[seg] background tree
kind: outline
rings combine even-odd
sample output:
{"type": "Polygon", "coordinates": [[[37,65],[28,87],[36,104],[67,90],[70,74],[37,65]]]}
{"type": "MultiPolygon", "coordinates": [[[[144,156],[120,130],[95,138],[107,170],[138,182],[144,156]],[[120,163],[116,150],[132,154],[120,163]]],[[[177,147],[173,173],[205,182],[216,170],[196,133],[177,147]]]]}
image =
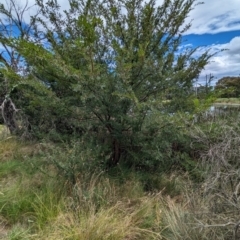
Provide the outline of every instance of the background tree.
{"type": "MultiPolygon", "coordinates": [[[[56,0],[52,0],[45,3],[41,0],[37,0],[41,15],[35,22],[41,27],[41,33],[35,24],[35,39],[21,38],[15,38],[9,41],[11,48],[21,55],[28,66],[29,71],[27,77],[31,87],[35,88],[35,97],[28,95],[31,104],[23,107],[23,111],[30,117],[30,125],[33,127],[37,125],[46,125],[45,129],[54,129],[58,132],[75,133],[97,149],[96,159],[100,158],[103,163],[112,166],[119,162],[138,167],[154,167],[165,161],[167,155],[171,160],[171,141],[177,138],[176,125],[174,114],[180,111],[185,112],[189,105],[189,100],[193,96],[192,88],[193,82],[208,62],[211,56],[207,52],[197,58],[192,56],[197,49],[191,49],[179,50],[183,34],[191,25],[184,23],[196,0],[165,0],[161,6],[157,6],[154,0],[146,2],[142,0],[123,0],[117,1],[107,0],[69,1],[70,9],[62,13],[56,0]],[[29,111],[35,102],[35,107],[42,108],[40,112],[29,111]],[[36,121],[40,113],[46,116],[43,122],[36,121]],[[170,138],[169,130],[176,131],[170,138]],[[40,36],[44,37],[45,41],[39,41],[40,36]],[[43,84],[40,92],[38,83],[43,84]],[[52,101],[43,101],[46,97],[52,101]]],[[[15,88],[19,91],[20,87],[15,88]]],[[[22,102],[26,101],[25,97],[22,102]]]]}
{"type": "Polygon", "coordinates": [[[217,83],[216,84],[215,89],[220,92],[220,96],[224,98],[235,97],[237,98],[240,97],[240,77],[224,77],[220,79],[219,79],[217,83]]]}

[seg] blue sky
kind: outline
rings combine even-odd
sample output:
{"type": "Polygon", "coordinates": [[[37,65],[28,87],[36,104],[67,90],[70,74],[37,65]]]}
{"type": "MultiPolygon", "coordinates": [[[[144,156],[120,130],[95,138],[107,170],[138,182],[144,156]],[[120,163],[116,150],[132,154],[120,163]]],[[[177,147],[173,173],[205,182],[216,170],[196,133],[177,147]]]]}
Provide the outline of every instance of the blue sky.
{"type": "MultiPolygon", "coordinates": [[[[213,53],[223,49],[228,49],[228,50],[221,52],[213,57],[210,62],[206,67],[199,78],[200,82],[204,81],[206,75],[212,74],[215,77],[214,82],[225,76],[240,76],[240,17],[239,10],[240,0],[205,0],[205,3],[197,6],[195,8],[190,14],[189,21],[192,20],[192,26],[184,36],[185,44],[189,44],[195,47],[199,45],[199,52],[203,52],[207,49],[211,48],[213,53]]],[[[156,0],[161,4],[162,0],[156,0]]]]}
{"type": "MultiPolygon", "coordinates": [[[[197,5],[192,11],[185,23],[192,21],[192,27],[184,34],[184,44],[199,48],[198,52],[202,53],[211,48],[213,52],[217,52],[222,49],[228,49],[228,50],[221,52],[213,57],[210,62],[201,73],[199,80],[201,82],[205,79],[206,75],[212,74],[215,77],[214,82],[215,82],[222,77],[227,76],[240,76],[240,17],[239,10],[240,0],[205,0],[204,4],[197,5]]],[[[68,8],[68,0],[58,0],[60,6],[64,9],[68,8]]],[[[24,4],[26,0],[16,0],[17,3],[24,4]]],[[[28,0],[29,5],[33,5],[36,0],[28,0]]],[[[0,3],[9,3],[9,0],[0,0],[0,3]]],[[[164,0],[156,0],[157,4],[161,4],[164,0]]],[[[27,14],[26,19],[27,20],[33,12],[27,14]]]]}
{"type": "Polygon", "coordinates": [[[218,54],[217,54],[212,58],[210,62],[206,67],[201,74],[199,78],[199,83],[205,81],[206,75],[212,74],[214,76],[213,85],[221,78],[225,76],[240,76],[240,30],[229,31],[216,33],[214,34],[209,33],[199,34],[189,34],[184,36],[184,42],[187,46],[189,44],[194,47],[199,47],[199,52],[203,52],[207,49],[212,49],[212,52],[216,52],[222,49],[226,49],[218,54]]]}
{"type": "Polygon", "coordinates": [[[188,44],[188,43],[194,46],[199,46],[200,43],[203,46],[208,46],[214,44],[226,44],[230,42],[234,37],[239,36],[240,36],[240,29],[238,30],[226,32],[221,32],[213,34],[209,33],[201,34],[193,34],[185,35],[184,38],[185,43],[188,44]]]}

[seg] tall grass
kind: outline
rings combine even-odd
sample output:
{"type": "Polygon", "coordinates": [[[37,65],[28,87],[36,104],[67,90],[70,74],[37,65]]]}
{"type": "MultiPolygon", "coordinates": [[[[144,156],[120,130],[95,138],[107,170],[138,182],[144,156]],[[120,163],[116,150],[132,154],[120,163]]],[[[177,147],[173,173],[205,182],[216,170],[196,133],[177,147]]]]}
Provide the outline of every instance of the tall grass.
{"type": "Polygon", "coordinates": [[[120,169],[110,172],[100,172],[97,167],[94,171],[87,171],[85,165],[84,152],[79,153],[76,145],[72,145],[67,148],[56,147],[52,144],[21,143],[15,138],[2,138],[0,148],[0,238],[8,240],[18,239],[55,240],[130,240],[134,239],[191,240],[234,240],[239,239],[238,217],[240,212],[239,207],[239,157],[240,131],[238,122],[223,122],[227,119],[221,119],[216,122],[207,123],[190,129],[188,134],[192,139],[192,148],[201,149],[197,166],[204,174],[201,182],[193,182],[187,173],[177,172],[169,174],[147,174],[143,175],[137,172],[131,172],[120,169]],[[67,172],[61,173],[62,168],[74,174],[75,182],[69,181],[67,172]],[[59,160],[60,166],[54,165],[59,160]],[[70,158],[72,166],[68,163],[70,158]]]}

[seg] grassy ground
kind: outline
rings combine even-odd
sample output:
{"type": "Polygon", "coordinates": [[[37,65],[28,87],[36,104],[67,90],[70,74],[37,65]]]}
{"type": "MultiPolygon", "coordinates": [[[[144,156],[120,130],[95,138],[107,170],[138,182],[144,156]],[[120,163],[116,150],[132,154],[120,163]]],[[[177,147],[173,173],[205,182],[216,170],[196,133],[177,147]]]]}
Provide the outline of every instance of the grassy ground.
{"type": "Polygon", "coordinates": [[[214,102],[217,104],[227,104],[225,105],[231,104],[229,105],[233,104],[233,105],[235,104],[240,105],[240,98],[219,98],[214,102]]]}
{"type": "MultiPolygon", "coordinates": [[[[54,166],[45,162],[49,160],[49,154],[59,160],[59,156],[54,152],[51,144],[31,143],[23,143],[12,137],[0,135],[0,239],[11,240],[47,240],[139,240],[144,239],[149,240],[153,239],[174,240],[190,239],[194,240],[211,239],[234,239],[231,224],[229,229],[221,226],[220,230],[216,227],[210,228],[211,224],[216,224],[217,215],[212,210],[212,200],[203,194],[202,188],[189,180],[187,174],[178,173],[167,175],[150,174],[144,177],[149,181],[154,181],[154,191],[145,191],[143,178],[135,173],[118,171],[118,175],[97,172],[93,173],[79,172],[76,184],[72,186],[58,174],[54,166]]],[[[69,151],[60,153],[67,161],[74,149],[69,149],[69,151]]]]}

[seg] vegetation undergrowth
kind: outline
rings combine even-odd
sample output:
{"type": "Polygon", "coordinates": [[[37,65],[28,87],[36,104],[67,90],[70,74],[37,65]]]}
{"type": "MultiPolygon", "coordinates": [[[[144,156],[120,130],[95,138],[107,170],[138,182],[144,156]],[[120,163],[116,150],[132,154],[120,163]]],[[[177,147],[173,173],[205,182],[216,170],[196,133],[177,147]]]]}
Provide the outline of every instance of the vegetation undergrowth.
{"type": "Polygon", "coordinates": [[[164,239],[168,240],[177,239],[238,239],[239,233],[238,225],[239,199],[239,162],[240,128],[234,119],[220,118],[216,121],[212,121],[195,124],[188,133],[192,140],[190,145],[198,154],[198,162],[195,166],[201,174],[201,178],[194,178],[195,175],[185,169],[176,168],[168,173],[154,172],[144,173],[139,170],[133,170],[118,166],[110,170],[106,170],[87,165],[85,161],[89,156],[87,152],[79,153],[77,141],[73,144],[24,142],[12,137],[2,138],[0,155],[1,159],[0,184],[0,207],[1,211],[0,222],[1,226],[0,239],[84,239],[164,239]],[[73,183],[72,176],[68,172],[75,174],[73,183]]]}

